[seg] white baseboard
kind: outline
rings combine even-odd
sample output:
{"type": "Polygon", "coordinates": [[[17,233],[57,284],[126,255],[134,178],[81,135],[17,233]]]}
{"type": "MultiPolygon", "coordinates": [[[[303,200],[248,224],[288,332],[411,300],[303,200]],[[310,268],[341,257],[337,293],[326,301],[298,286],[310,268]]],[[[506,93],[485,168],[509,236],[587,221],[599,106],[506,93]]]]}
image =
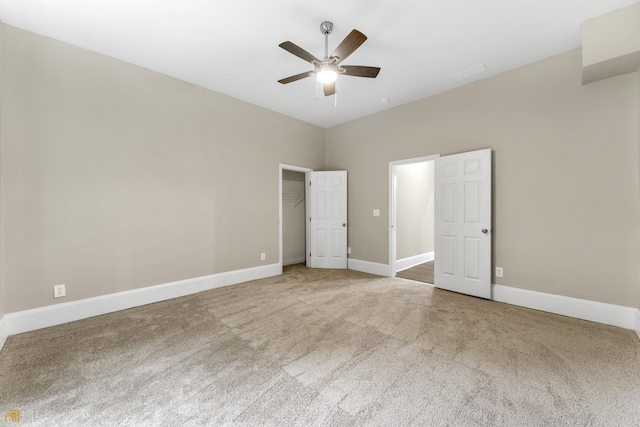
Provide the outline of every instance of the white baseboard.
{"type": "Polygon", "coordinates": [[[405,270],[420,264],[434,260],[434,252],[426,253],[414,256],[401,259],[396,261],[396,271],[400,271],[405,270]]]}
{"type": "Polygon", "coordinates": [[[9,334],[8,322],[7,315],[6,315],[1,318],[0,319],[0,351],[1,351],[4,345],[9,334]]]}
{"type": "Polygon", "coordinates": [[[557,314],[620,327],[632,330],[637,327],[637,314],[638,310],[634,308],[574,298],[493,284],[493,300],[519,306],[557,314]]]}
{"type": "Polygon", "coordinates": [[[348,261],[348,269],[367,273],[382,276],[389,277],[389,267],[387,264],[383,264],[349,258],[348,261]]]}
{"type": "MultiPolygon", "coordinates": [[[[281,274],[279,263],[263,266],[216,274],[81,300],[7,314],[0,319],[0,350],[2,350],[8,336],[82,319],[179,297],[217,288],[274,276],[281,274]]],[[[515,305],[634,330],[640,339],[640,310],[633,308],[550,294],[493,284],[493,300],[515,305]]],[[[388,265],[349,258],[348,268],[354,270],[381,276],[388,276],[388,265]]]]}
{"type": "Polygon", "coordinates": [[[283,266],[298,264],[307,262],[306,261],[305,257],[300,259],[285,261],[283,262],[283,266]]]}
{"type": "Polygon", "coordinates": [[[6,314],[3,319],[8,323],[8,335],[13,335],[118,311],[161,301],[193,294],[204,291],[258,279],[281,275],[280,264],[269,265],[227,272],[189,279],[96,297],[6,314]]]}

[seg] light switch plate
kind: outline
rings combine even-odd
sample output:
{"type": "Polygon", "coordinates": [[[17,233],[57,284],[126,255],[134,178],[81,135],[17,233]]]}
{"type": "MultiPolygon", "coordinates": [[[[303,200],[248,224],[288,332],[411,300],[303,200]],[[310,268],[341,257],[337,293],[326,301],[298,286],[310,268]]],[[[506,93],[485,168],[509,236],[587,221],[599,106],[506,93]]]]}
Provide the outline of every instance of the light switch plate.
{"type": "Polygon", "coordinates": [[[375,217],[379,217],[380,215],[380,209],[373,209],[373,216],[375,217]]]}

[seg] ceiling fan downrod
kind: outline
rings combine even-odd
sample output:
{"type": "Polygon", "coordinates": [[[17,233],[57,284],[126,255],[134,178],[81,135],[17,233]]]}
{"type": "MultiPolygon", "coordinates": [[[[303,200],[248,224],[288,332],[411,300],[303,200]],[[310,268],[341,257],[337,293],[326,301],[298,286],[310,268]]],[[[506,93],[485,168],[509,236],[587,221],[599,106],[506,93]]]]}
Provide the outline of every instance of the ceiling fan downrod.
{"type": "Polygon", "coordinates": [[[320,24],[320,28],[321,32],[325,37],[325,53],[324,60],[329,59],[328,52],[328,37],[331,33],[333,29],[333,23],[329,21],[325,21],[320,24]]]}

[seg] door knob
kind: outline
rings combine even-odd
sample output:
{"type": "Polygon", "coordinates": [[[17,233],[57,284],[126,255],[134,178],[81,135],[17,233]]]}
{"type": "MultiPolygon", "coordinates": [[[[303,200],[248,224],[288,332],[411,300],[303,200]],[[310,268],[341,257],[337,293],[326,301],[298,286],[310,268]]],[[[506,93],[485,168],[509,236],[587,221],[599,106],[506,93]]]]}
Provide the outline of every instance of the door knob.
{"type": "Polygon", "coordinates": [[[483,232],[481,233],[488,234],[489,230],[488,232],[488,229],[485,228],[485,229],[480,230],[483,232]]]}
{"type": "Polygon", "coordinates": [[[343,223],[342,226],[345,227],[346,227],[346,223],[343,223]]]}

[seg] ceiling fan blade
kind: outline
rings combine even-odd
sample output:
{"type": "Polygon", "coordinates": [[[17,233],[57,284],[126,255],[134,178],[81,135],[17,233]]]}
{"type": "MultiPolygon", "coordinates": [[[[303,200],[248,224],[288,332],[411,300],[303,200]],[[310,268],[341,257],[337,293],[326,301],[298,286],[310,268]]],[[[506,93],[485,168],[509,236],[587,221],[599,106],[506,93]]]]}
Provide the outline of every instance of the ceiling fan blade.
{"type": "Polygon", "coordinates": [[[293,43],[289,41],[285,41],[279,45],[279,47],[308,62],[316,61],[320,62],[321,61],[305,50],[301,48],[293,43]]]}
{"type": "Polygon", "coordinates": [[[339,58],[339,63],[345,59],[357,49],[367,38],[366,36],[357,30],[354,29],[340,44],[334,51],[330,56],[339,58]]]}
{"type": "Polygon", "coordinates": [[[282,84],[286,84],[303,79],[312,75],[313,71],[308,71],[303,73],[302,73],[278,80],[278,82],[282,84]]]}
{"type": "Polygon", "coordinates": [[[380,70],[380,67],[358,66],[342,66],[341,68],[345,69],[344,75],[355,76],[360,77],[373,78],[377,77],[380,70]]]}
{"type": "Polygon", "coordinates": [[[323,84],[323,87],[325,96],[330,96],[335,94],[336,92],[336,85],[335,80],[334,82],[328,83],[323,84]]]}

